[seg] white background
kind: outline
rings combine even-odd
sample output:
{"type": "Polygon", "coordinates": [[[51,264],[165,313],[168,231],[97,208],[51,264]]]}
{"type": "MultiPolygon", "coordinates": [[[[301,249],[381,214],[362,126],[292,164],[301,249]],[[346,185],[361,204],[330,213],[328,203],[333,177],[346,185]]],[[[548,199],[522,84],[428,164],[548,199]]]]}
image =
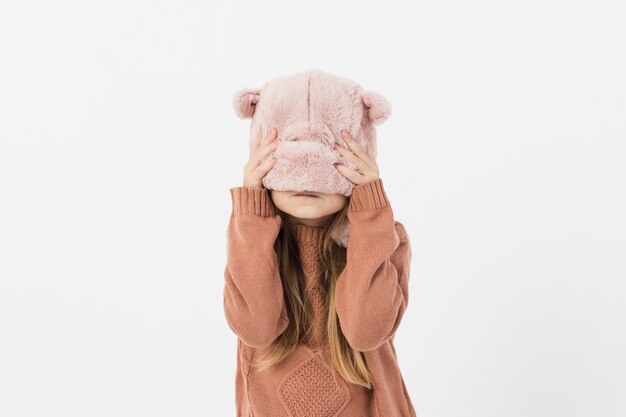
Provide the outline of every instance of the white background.
{"type": "Polygon", "coordinates": [[[225,233],[230,211],[229,187],[240,185],[247,156],[249,120],[237,119],[231,106],[232,94],[241,87],[258,87],[271,78],[314,67],[352,78],[366,88],[383,94],[393,105],[393,114],[379,129],[379,167],[397,219],[405,224],[413,247],[409,306],[395,340],[400,368],[419,417],[626,417],[626,143],[626,14],[619,1],[522,1],[312,2],[126,1],[4,1],[0,7],[0,406],[1,416],[234,416],[235,335],[229,330],[222,311],[225,233]]]}

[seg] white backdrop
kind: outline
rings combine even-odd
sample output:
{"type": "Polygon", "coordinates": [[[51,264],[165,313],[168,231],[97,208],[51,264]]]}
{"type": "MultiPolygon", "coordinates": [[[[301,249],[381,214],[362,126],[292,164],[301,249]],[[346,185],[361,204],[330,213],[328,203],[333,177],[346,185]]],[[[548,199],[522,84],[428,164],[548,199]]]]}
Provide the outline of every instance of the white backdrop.
{"type": "Polygon", "coordinates": [[[397,219],[405,224],[413,245],[409,306],[395,340],[400,368],[419,417],[622,417],[626,415],[626,164],[626,14],[619,1],[454,1],[386,2],[66,1],[4,1],[0,6],[0,411],[2,417],[41,416],[234,416],[235,338],[222,313],[225,232],[230,212],[229,187],[240,185],[247,154],[249,121],[237,119],[230,104],[235,89],[260,86],[270,78],[314,67],[351,78],[386,97],[394,107],[392,117],[379,128],[379,167],[397,219]]]}

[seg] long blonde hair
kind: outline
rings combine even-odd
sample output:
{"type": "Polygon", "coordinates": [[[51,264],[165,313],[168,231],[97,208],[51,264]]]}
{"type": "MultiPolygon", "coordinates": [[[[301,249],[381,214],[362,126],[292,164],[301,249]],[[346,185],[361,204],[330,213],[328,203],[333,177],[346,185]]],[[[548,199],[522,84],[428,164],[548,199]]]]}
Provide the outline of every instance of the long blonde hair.
{"type": "MultiPolygon", "coordinates": [[[[328,337],[329,350],[334,368],[346,381],[363,386],[369,389],[373,388],[373,381],[362,352],[352,349],[341,331],[335,307],[335,286],[339,275],[345,267],[347,250],[336,243],[331,237],[331,232],[342,225],[346,218],[348,205],[347,203],[321,231],[319,250],[320,268],[320,281],[326,292],[326,300],[322,313],[326,318],[326,333],[328,337]]],[[[283,225],[274,245],[277,256],[285,301],[289,319],[288,327],[272,344],[272,349],[263,357],[252,361],[251,365],[263,370],[281,361],[294,351],[299,341],[311,330],[310,312],[306,299],[305,287],[302,267],[296,237],[293,230],[285,220],[285,213],[273,206],[283,220],[283,225]]]]}

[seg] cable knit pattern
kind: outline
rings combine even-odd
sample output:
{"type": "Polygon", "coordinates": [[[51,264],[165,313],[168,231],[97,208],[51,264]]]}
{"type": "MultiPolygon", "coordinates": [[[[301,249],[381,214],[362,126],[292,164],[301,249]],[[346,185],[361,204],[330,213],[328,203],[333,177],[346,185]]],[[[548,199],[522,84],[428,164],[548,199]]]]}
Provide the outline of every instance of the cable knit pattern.
{"type": "Polygon", "coordinates": [[[323,349],[327,346],[326,327],[326,322],[323,313],[324,304],[326,300],[326,293],[320,281],[320,274],[319,261],[317,253],[319,249],[319,240],[321,236],[322,228],[297,224],[292,225],[299,247],[306,288],[305,295],[305,301],[311,309],[312,315],[311,319],[312,325],[302,342],[313,350],[323,349]]]}
{"type": "Polygon", "coordinates": [[[301,257],[306,291],[306,303],[310,307],[312,327],[289,357],[275,367],[262,371],[250,365],[252,360],[269,351],[272,343],[287,327],[289,320],[273,244],[282,226],[282,219],[275,211],[268,190],[260,187],[231,187],[232,211],[227,232],[227,263],[224,273],[224,311],[227,323],[239,339],[236,381],[236,417],[417,417],[400,371],[393,342],[393,338],[408,304],[408,287],[411,252],[408,237],[403,226],[395,221],[381,178],[354,187],[347,213],[352,226],[347,249],[347,264],[337,280],[335,299],[340,328],[350,345],[363,353],[374,382],[374,388],[370,389],[345,381],[333,367],[328,350],[325,318],[322,314],[327,295],[321,285],[318,252],[322,228],[298,224],[290,225],[294,231],[301,257]]]}

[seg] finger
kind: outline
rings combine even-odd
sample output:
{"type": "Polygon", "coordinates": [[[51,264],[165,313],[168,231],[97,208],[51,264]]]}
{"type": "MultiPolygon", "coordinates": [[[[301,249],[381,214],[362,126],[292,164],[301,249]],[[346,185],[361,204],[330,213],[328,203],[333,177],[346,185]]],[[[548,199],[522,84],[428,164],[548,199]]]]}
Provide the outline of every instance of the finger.
{"type": "Polygon", "coordinates": [[[364,149],[351,137],[347,131],[343,130],[341,133],[348,146],[356,156],[363,160],[368,166],[370,162],[369,157],[364,149]]]}
{"type": "Polygon", "coordinates": [[[373,143],[368,141],[367,144],[367,153],[371,160],[372,159],[373,161],[374,157],[374,148],[373,143]]]}
{"type": "Polygon", "coordinates": [[[250,158],[254,167],[258,166],[261,160],[262,160],[269,154],[275,151],[278,146],[278,142],[272,142],[258,148],[252,154],[250,158]]]}
{"type": "Polygon", "coordinates": [[[268,158],[268,160],[267,160],[261,164],[254,170],[255,174],[259,174],[260,178],[264,177],[267,172],[272,169],[275,164],[277,160],[277,158],[268,158]]]}
{"type": "Polygon", "coordinates": [[[335,166],[338,171],[345,177],[355,184],[360,183],[361,180],[363,176],[359,173],[341,164],[336,164],[335,166]]]}
{"type": "Polygon", "coordinates": [[[268,133],[268,134],[264,139],[261,145],[262,146],[263,146],[269,143],[275,139],[276,139],[277,135],[277,130],[276,128],[272,128],[268,133]]]}
{"type": "Polygon", "coordinates": [[[255,148],[259,146],[260,141],[263,134],[262,127],[260,127],[257,132],[257,133],[251,142],[250,145],[251,148],[255,148]]]}
{"type": "Polygon", "coordinates": [[[276,149],[279,143],[279,139],[278,139],[276,131],[273,132],[275,133],[271,133],[260,147],[260,149],[268,148],[272,149],[276,149]]]}
{"type": "Polygon", "coordinates": [[[364,171],[369,169],[369,165],[365,162],[352,153],[351,151],[346,149],[339,145],[336,145],[335,148],[343,157],[356,166],[359,170],[364,171]]]}

